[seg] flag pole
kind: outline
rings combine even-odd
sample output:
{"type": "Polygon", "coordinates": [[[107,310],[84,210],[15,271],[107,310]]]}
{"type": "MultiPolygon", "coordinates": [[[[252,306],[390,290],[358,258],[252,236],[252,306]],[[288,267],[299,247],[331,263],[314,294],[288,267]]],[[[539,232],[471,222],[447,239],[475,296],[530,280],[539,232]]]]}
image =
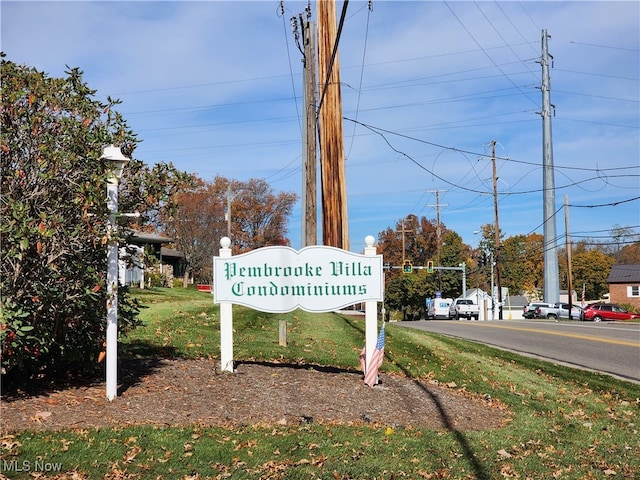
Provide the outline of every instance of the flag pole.
{"type": "MultiPolygon", "coordinates": [[[[364,371],[366,372],[370,368],[372,355],[374,351],[378,336],[377,327],[377,301],[367,301],[365,304],[365,366],[364,371]]],[[[369,235],[370,236],[365,237],[365,243],[364,256],[376,256],[376,248],[374,244],[375,240],[374,237],[369,235]]]]}

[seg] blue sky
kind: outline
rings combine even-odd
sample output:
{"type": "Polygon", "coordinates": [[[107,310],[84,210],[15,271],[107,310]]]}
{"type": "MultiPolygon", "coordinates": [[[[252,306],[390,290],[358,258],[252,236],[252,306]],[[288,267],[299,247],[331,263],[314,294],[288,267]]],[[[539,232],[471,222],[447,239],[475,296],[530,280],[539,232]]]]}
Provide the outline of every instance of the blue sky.
{"type": "MultiPolygon", "coordinates": [[[[552,130],[555,179],[556,226],[560,244],[564,244],[564,196],[568,194],[571,238],[604,238],[617,225],[640,231],[640,2],[496,2],[374,1],[350,1],[339,47],[351,251],[361,252],[366,234],[376,235],[410,213],[436,219],[434,190],[439,190],[441,223],[460,234],[465,242],[477,247],[479,226],[494,222],[490,143],[496,141],[500,226],[506,237],[543,231],[541,81],[541,31],[547,29],[553,62],[551,73],[552,130]]],[[[122,2],[15,2],[3,0],[0,5],[2,50],[11,61],[35,67],[53,76],[64,76],[65,65],[80,68],[99,98],[114,97],[123,100],[118,109],[142,141],[134,156],[149,164],[166,160],[209,181],[217,175],[239,180],[262,177],[277,191],[302,193],[302,64],[289,19],[304,12],[307,2],[278,1],[122,2]]],[[[296,206],[288,232],[294,248],[301,248],[301,205],[296,206]]],[[[343,2],[335,3],[339,18],[343,2]]]]}

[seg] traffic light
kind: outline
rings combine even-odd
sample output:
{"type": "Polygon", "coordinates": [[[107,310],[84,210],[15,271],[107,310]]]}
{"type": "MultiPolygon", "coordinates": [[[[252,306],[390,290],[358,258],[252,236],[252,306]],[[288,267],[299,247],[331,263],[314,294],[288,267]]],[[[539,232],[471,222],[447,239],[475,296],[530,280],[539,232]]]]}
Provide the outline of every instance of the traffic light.
{"type": "Polygon", "coordinates": [[[429,273],[433,273],[434,269],[433,265],[433,261],[429,260],[427,263],[427,272],[429,273]]]}
{"type": "Polygon", "coordinates": [[[412,273],[413,268],[412,265],[411,261],[407,260],[405,260],[402,268],[403,273],[412,273]]]}

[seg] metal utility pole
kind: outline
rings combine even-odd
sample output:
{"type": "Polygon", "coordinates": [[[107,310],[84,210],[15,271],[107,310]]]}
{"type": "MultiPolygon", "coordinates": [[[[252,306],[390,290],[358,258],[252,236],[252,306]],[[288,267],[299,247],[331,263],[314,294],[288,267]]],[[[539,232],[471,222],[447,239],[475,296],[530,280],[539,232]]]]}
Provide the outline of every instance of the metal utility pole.
{"type": "Polygon", "coordinates": [[[567,285],[568,293],[569,315],[570,320],[571,318],[571,312],[573,304],[572,291],[572,250],[570,238],[569,221],[569,214],[568,195],[564,195],[564,199],[565,221],[565,235],[566,239],[567,261],[567,285]]]}
{"type": "Polygon", "coordinates": [[[492,170],[493,184],[494,206],[494,243],[495,255],[496,277],[498,296],[498,304],[499,308],[498,313],[498,319],[503,319],[502,304],[503,299],[502,296],[501,271],[500,260],[500,240],[499,217],[497,185],[497,176],[495,152],[495,147],[496,141],[491,141],[492,151],[492,170]]]}
{"type": "MultiPolygon", "coordinates": [[[[318,71],[320,84],[319,93],[320,97],[319,110],[319,136],[322,194],[323,244],[349,250],[348,219],[343,137],[342,110],[338,54],[338,33],[336,23],[335,0],[317,0],[318,28],[318,71]]],[[[343,15],[347,4],[345,0],[343,7],[343,15]]]]}
{"type": "Polygon", "coordinates": [[[317,168],[316,131],[316,49],[315,24],[309,20],[310,13],[307,9],[307,17],[305,21],[301,13],[300,22],[303,33],[304,57],[304,98],[305,118],[303,160],[303,189],[302,202],[304,218],[302,224],[302,234],[303,246],[317,245],[317,179],[316,172],[317,168]]]}
{"type": "Polygon", "coordinates": [[[549,58],[554,59],[548,52],[548,35],[546,30],[542,30],[542,55],[541,59],[542,73],[542,82],[541,87],[542,97],[543,145],[543,216],[544,226],[543,230],[544,244],[544,301],[550,303],[559,302],[559,279],[556,234],[554,172],[551,123],[550,84],[549,67],[549,58]]]}

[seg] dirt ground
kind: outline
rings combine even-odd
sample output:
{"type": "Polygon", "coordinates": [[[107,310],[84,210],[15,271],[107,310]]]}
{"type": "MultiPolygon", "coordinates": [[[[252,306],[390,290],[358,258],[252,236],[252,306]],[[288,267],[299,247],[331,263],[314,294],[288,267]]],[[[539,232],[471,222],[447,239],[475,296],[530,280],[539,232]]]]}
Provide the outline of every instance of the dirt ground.
{"type": "Polygon", "coordinates": [[[128,359],[122,363],[119,374],[120,386],[118,398],[112,402],[106,400],[104,382],[35,394],[4,394],[0,403],[0,427],[3,433],[26,430],[49,430],[108,427],[142,424],[166,426],[187,425],[211,426],[296,424],[313,422],[351,424],[373,423],[399,427],[410,427],[464,431],[495,429],[503,426],[507,414],[502,407],[490,398],[475,398],[455,389],[430,383],[426,384],[400,376],[382,374],[380,384],[372,388],[364,385],[361,373],[324,367],[255,363],[238,363],[236,373],[219,373],[214,360],[146,359],[128,359]]]}

